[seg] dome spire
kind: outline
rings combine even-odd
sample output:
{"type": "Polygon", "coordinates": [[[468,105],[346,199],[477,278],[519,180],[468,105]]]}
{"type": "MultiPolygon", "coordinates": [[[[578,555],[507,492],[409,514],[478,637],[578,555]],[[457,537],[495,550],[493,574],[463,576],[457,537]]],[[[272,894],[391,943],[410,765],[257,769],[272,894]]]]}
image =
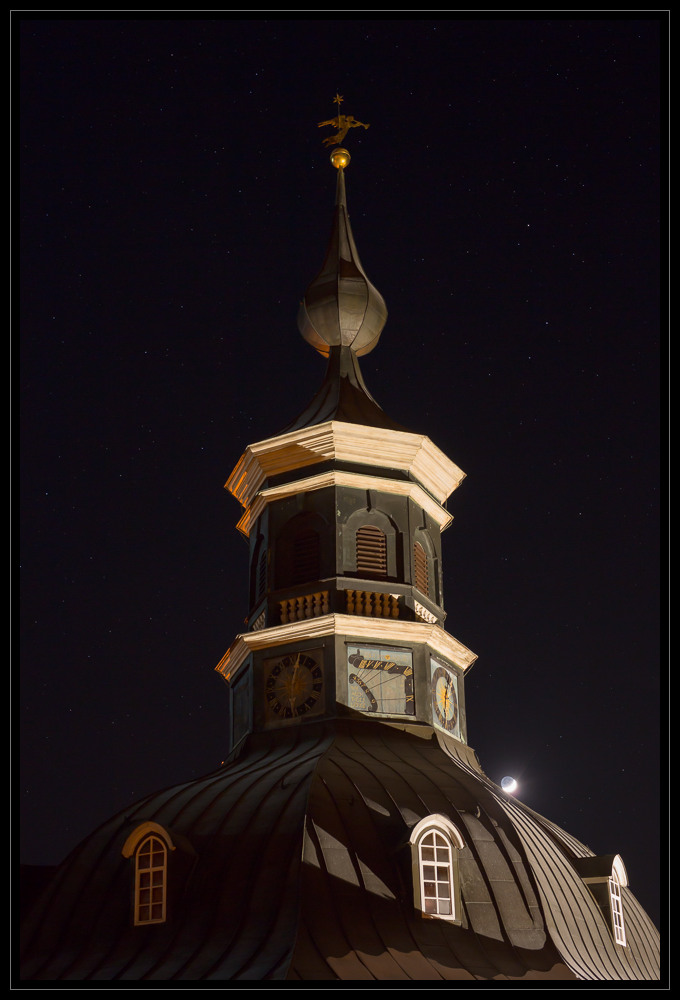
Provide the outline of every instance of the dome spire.
{"type": "Polygon", "coordinates": [[[362,376],[358,359],[376,346],[387,317],[387,308],[381,295],[365,274],[359,258],[348,216],[344,172],[351,158],[347,149],[340,145],[350,128],[370,126],[338,112],[343,96],[336,94],[334,101],[338,106],[337,117],[318,123],[320,127],[332,126],[334,133],[323,140],[324,145],[332,148],[330,160],[337,171],[335,207],[331,235],[323,266],[306,290],[298,312],[298,327],[304,339],[328,360],[328,368],[322,385],[308,406],[286,430],[291,430],[333,419],[348,422],[400,430],[406,429],[385,414],[369,393],[362,376]]]}
{"type": "Polygon", "coordinates": [[[383,298],[363,270],[352,234],[347,207],[344,172],[350,161],[350,154],[345,148],[336,144],[343,140],[351,127],[370,127],[351,116],[339,114],[339,108],[343,98],[337,93],[334,100],[338,105],[338,114],[335,118],[319,123],[319,127],[331,126],[337,131],[323,140],[325,146],[334,146],[330,158],[337,171],[336,200],[331,237],[322,269],[307,288],[298,313],[298,325],[303,338],[325,357],[330,357],[330,347],[349,347],[357,357],[367,354],[375,347],[387,317],[387,310],[383,298]]]}

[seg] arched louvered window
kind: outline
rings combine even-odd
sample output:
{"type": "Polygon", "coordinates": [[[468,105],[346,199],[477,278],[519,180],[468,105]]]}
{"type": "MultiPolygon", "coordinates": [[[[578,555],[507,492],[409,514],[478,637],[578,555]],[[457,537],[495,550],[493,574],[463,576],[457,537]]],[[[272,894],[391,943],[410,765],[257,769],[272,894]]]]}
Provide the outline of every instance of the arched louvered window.
{"type": "Polygon", "coordinates": [[[356,530],[356,569],[357,575],[378,578],[383,578],[387,576],[387,546],[385,533],[378,527],[374,525],[364,525],[356,530]]]}
{"type": "Polygon", "coordinates": [[[267,575],[267,548],[263,545],[259,555],[256,573],[256,584],[255,601],[259,601],[266,591],[267,575]]]}
{"type": "Polygon", "coordinates": [[[429,596],[429,576],[428,561],[426,553],[422,545],[416,541],[413,550],[414,578],[414,584],[419,591],[426,596],[429,596]]]}
{"type": "Polygon", "coordinates": [[[464,847],[464,842],[457,828],[444,816],[432,815],[421,820],[412,831],[410,841],[413,853],[414,897],[416,907],[426,916],[461,922],[457,863],[457,852],[464,847]]]}
{"type": "Polygon", "coordinates": [[[302,530],[294,537],[292,547],[292,562],[290,583],[299,584],[318,579],[320,575],[320,542],[319,535],[314,529],[308,528],[302,530]]]}
{"type": "Polygon", "coordinates": [[[166,917],[167,879],[167,848],[165,842],[159,837],[151,834],[141,841],[135,853],[134,925],[165,922],[166,917]]]}

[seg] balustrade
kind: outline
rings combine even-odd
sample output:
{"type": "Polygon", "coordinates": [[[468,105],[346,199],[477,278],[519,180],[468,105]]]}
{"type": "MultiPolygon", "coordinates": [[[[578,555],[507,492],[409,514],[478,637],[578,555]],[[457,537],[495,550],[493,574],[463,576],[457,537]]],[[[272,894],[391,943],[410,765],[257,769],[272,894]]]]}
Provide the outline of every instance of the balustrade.
{"type": "Polygon", "coordinates": [[[282,624],[324,615],[329,612],[329,591],[320,591],[287,599],[280,601],[281,620],[282,624]]]}
{"type": "Polygon", "coordinates": [[[397,618],[399,614],[399,605],[398,596],[387,593],[352,590],[347,589],[346,594],[346,609],[348,614],[386,618],[397,618]]]}

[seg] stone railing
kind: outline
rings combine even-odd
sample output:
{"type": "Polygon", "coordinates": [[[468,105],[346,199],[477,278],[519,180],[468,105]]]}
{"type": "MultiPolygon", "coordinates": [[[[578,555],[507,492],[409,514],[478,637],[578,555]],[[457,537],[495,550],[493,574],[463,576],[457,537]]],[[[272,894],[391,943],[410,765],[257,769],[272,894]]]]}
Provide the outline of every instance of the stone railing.
{"type": "Polygon", "coordinates": [[[321,591],[280,601],[281,624],[321,616],[329,613],[329,591],[321,591]]]}
{"type": "Polygon", "coordinates": [[[348,614],[386,618],[399,618],[399,605],[398,596],[387,593],[371,592],[347,589],[346,594],[346,609],[348,614]]]}

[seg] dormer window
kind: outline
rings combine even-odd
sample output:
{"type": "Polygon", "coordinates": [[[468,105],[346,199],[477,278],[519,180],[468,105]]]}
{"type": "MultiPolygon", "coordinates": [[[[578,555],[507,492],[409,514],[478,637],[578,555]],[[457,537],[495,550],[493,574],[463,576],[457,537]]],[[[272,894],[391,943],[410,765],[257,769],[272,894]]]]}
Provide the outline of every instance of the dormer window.
{"type": "Polygon", "coordinates": [[[438,918],[461,923],[462,915],[459,894],[458,865],[458,851],[464,847],[464,841],[459,831],[445,816],[431,815],[420,821],[413,830],[410,838],[414,887],[414,902],[417,909],[426,917],[438,918]]]}
{"type": "Polygon", "coordinates": [[[166,831],[156,823],[147,822],[135,829],[127,839],[122,851],[123,856],[134,859],[133,922],[136,926],[165,922],[167,915],[168,855],[175,847],[166,831]]]}
{"type": "Polygon", "coordinates": [[[573,864],[589,889],[609,927],[615,942],[622,946],[626,946],[626,939],[622,888],[628,885],[627,873],[620,855],[606,855],[573,859],[573,864]]]}

